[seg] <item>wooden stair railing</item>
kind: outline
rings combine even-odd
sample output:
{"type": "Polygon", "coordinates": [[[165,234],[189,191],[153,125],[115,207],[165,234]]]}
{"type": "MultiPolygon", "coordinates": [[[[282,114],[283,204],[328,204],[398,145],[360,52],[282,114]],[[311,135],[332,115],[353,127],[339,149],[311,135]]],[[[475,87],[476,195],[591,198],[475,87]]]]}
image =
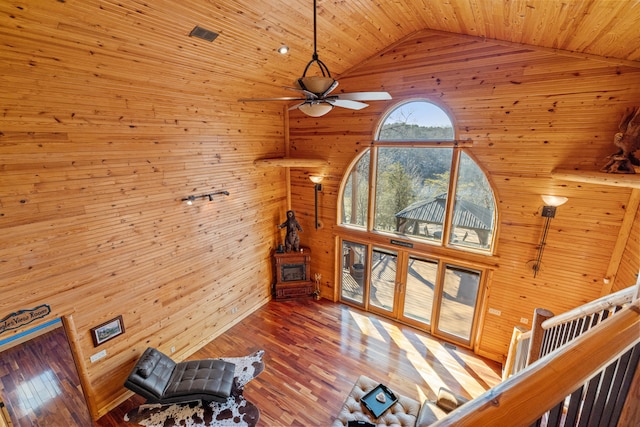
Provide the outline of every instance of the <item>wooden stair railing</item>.
{"type": "Polygon", "coordinates": [[[510,376],[520,371],[526,367],[527,357],[529,350],[530,339],[531,335],[530,331],[521,326],[515,326],[513,332],[507,358],[503,365],[502,376],[502,381],[506,380],[510,376]]]}
{"type": "Polygon", "coordinates": [[[626,304],[631,302],[637,289],[635,285],[612,294],[608,295],[564,313],[544,320],[540,329],[532,329],[532,338],[528,361],[531,363],[577,337],[618,311],[626,304]],[[541,345],[537,346],[536,337],[541,335],[541,345]]]}
{"type": "MultiPolygon", "coordinates": [[[[541,358],[520,372],[455,410],[432,426],[528,426],[532,425],[563,426],[583,426],[597,425],[616,426],[632,381],[638,381],[636,370],[640,359],[640,300],[637,299],[620,310],[606,321],[599,323],[571,341],[541,358]],[[588,409],[583,403],[587,400],[593,403],[588,409]]],[[[635,407],[636,411],[639,404],[631,399],[627,404],[635,407]]]]}
{"type": "Polygon", "coordinates": [[[552,312],[541,308],[535,310],[531,331],[527,331],[515,326],[507,358],[503,370],[503,380],[520,371],[543,356],[574,339],[614,313],[632,301],[638,287],[634,285],[581,306],[560,315],[554,316],[552,312]]]}

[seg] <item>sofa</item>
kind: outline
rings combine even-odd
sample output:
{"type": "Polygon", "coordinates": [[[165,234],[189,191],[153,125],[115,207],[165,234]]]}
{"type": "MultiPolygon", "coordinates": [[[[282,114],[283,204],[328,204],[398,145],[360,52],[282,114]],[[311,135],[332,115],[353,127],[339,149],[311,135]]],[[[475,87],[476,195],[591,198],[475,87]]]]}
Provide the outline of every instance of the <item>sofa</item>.
{"type": "Polygon", "coordinates": [[[426,427],[445,416],[451,411],[469,401],[443,387],[439,389],[436,400],[422,403],[408,397],[396,394],[398,401],[377,419],[373,417],[361,402],[362,397],[378,386],[380,383],[362,374],[357,380],[331,427],[348,427],[350,421],[363,421],[377,427],[426,427]]]}
{"type": "Polygon", "coordinates": [[[125,387],[147,399],[147,403],[171,403],[197,400],[225,402],[230,395],[234,380],[235,364],[217,359],[205,359],[188,361],[176,363],[166,355],[155,348],[149,347],[144,352],[131,371],[124,384],[125,387]]]}

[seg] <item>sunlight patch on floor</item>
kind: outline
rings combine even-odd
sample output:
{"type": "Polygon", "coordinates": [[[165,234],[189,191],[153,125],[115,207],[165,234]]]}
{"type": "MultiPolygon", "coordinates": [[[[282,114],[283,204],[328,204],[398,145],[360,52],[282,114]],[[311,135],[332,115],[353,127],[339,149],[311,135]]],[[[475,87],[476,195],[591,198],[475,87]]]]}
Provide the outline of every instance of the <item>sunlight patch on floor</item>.
{"type": "Polygon", "coordinates": [[[426,390],[424,387],[416,386],[418,395],[421,400],[434,399],[440,387],[443,387],[465,393],[472,397],[480,396],[492,385],[483,382],[476,369],[483,371],[491,369],[485,365],[477,366],[477,359],[474,366],[467,364],[465,354],[448,348],[440,341],[429,336],[415,336],[423,345],[413,342],[406,336],[404,331],[392,322],[370,317],[368,314],[362,314],[349,310],[348,314],[357,326],[359,331],[364,337],[382,342],[392,342],[405,352],[408,361],[427,385],[430,390],[426,390]],[[460,372],[464,374],[470,378],[462,384],[457,381],[460,372]],[[438,362],[429,362],[431,357],[435,358],[438,362]]]}
{"type": "Polygon", "coordinates": [[[416,349],[414,345],[411,343],[400,329],[394,325],[384,322],[381,323],[387,331],[389,335],[399,348],[406,352],[408,360],[431,389],[435,393],[442,386],[446,386],[445,383],[441,377],[426,360],[424,355],[416,349]]]}
{"type": "Polygon", "coordinates": [[[350,311],[350,315],[358,326],[362,334],[379,340],[382,342],[387,342],[384,338],[380,333],[369,317],[352,311],[350,311]]]}
{"type": "MultiPolygon", "coordinates": [[[[439,341],[426,337],[418,336],[418,337],[440,362],[444,366],[448,367],[449,370],[456,370],[466,372],[469,370],[474,370],[468,365],[464,366],[464,356],[457,352],[458,358],[453,357],[448,349],[439,341]],[[463,360],[462,365],[459,360],[463,360]]],[[[472,398],[483,394],[486,390],[485,385],[481,383],[477,380],[469,376],[468,380],[462,385],[464,389],[472,398]]],[[[454,373],[450,375],[457,377],[454,373]]],[[[444,385],[445,387],[450,388],[450,386],[444,385]]]]}
{"type": "Polygon", "coordinates": [[[416,384],[415,386],[416,390],[417,400],[422,403],[428,400],[432,400],[431,401],[435,400],[434,398],[430,398],[427,394],[425,394],[423,389],[418,385],[416,384]]]}

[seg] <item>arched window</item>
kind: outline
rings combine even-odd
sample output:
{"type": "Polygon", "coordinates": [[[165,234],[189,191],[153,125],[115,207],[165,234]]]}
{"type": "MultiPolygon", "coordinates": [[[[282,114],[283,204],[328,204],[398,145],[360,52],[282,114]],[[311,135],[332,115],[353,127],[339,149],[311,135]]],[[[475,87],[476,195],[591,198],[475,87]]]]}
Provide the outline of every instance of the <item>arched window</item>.
{"type": "Polygon", "coordinates": [[[364,229],[399,234],[448,246],[491,252],[493,239],[495,211],[493,191],[484,173],[474,160],[458,146],[454,139],[454,130],[451,119],[443,109],[428,101],[411,101],[399,105],[388,113],[381,122],[373,148],[365,152],[353,166],[344,184],[342,204],[342,225],[359,227],[364,229]],[[444,238],[445,226],[449,231],[449,238],[444,238]]]}
{"type": "Polygon", "coordinates": [[[456,141],[453,121],[443,108],[431,102],[421,100],[401,103],[383,117],[371,147],[354,160],[342,184],[340,225],[337,229],[341,250],[338,260],[340,275],[340,301],[374,312],[401,320],[449,341],[472,347],[475,334],[483,287],[491,263],[482,261],[482,255],[492,256],[496,212],[493,192],[488,179],[467,150],[470,144],[456,141]]]}
{"type": "Polygon", "coordinates": [[[432,103],[425,101],[410,101],[399,105],[388,113],[383,120],[376,139],[384,141],[424,141],[435,140],[446,141],[454,139],[454,132],[451,120],[445,111],[441,108],[432,103]]]}

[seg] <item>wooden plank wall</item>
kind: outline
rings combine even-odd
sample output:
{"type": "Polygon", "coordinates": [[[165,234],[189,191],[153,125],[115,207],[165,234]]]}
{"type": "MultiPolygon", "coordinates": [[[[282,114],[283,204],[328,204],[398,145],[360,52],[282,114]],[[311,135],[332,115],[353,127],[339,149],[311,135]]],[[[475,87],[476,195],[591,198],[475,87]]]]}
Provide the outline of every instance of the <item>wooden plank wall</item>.
{"type": "MultiPolygon", "coordinates": [[[[339,187],[349,164],[371,141],[382,114],[395,103],[414,98],[431,99],[452,113],[459,140],[474,140],[469,151],[488,172],[496,194],[500,219],[495,257],[486,261],[499,264],[490,282],[482,305],[484,326],[476,346],[478,353],[500,360],[506,355],[511,331],[525,318],[530,325],[534,309],[539,306],[560,313],[599,297],[631,189],[550,179],[554,168],[579,168],[597,170],[605,163],[605,157],[615,151],[612,139],[625,108],[640,104],[640,68],[511,44],[501,43],[423,30],[341,77],[339,89],[345,91],[387,90],[395,98],[391,101],[374,102],[366,109],[356,112],[337,108],[322,118],[309,118],[296,111],[291,113],[290,124],[291,152],[300,157],[317,157],[326,159],[330,165],[322,170],[292,170],[293,207],[301,219],[313,213],[313,187],[308,178],[308,173],[320,173],[326,176],[320,202],[321,219],[325,227],[304,236],[314,251],[312,269],[323,274],[323,295],[333,297],[335,248],[334,236],[341,234],[336,222],[339,187]],[[552,222],[544,255],[542,272],[535,278],[528,262],[534,259],[543,229],[541,194],[565,195],[570,200],[560,208],[552,222]],[[490,307],[499,310],[502,316],[485,314],[490,307]]],[[[629,248],[621,264],[637,272],[640,262],[637,248],[629,248]]],[[[638,226],[636,220],[628,245],[638,245],[638,226]]]]}
{"type": "MultiPolygon", "coordinates": [[[[635,220],[628,236],[629,236],[628,240],[615,281],[612,285],[612,292],[618,291],[638,282],[638,275],[640,271],[640,210],[636,210],[635,220]]],[[[640,193],[640,190],[634,190],[634,192],[640,193]]]]}
{"type": "MultiPolygon", "coordinates": [[[[298,33],[297,47],[309,46],[308,31],[302,37],[298,19],[253,38],[246,37],[247,28],[270,25],[282,11],[266,3],[269,20],[257,10],[237,12],[238,7],[211,8],[211,3],[86,1],[8,1],[0,4],[1,63],[0,168],[0,317],[47,303],[53,312],[44,319],[0,335],[1,339],[62,315],[94,418],[126,396],[121,382],[144,347],[155,346],[181,359],[269,299],[271,249],[283,239],[275,225],[283,221],[287,203],[286,172],[281,168],[256,168],[253,160],[284,155],[287,134],[284,110],[278,103],[239,104],[236,99],[266,92],[277,96],[297,59],[263,71],[283,33],[298,33]],[[126,332],[96,349],[91,341],[90,328],[122,314],[126,332]],[[217,22],[225,35],[214,45],[186,38],[192,24],[217,22]],[[180,198],[224,190],[231,195],[187,206],[180,198]],[[103,349],[107,356],[93,364],[89,357],[103,349]]],[[[599,293],[629,193],[627,189],[553,181],[547,175],[555,166],[596,168],[612,150],[610,142],[623,108],[639,104],[638,68],[461,37],[426,32],[415,35],[341,79],[340,91],[388,89],[397,100],[426,96],[442,101],[455,117],[459,138],[475,140],[471,152],[490,173],[496,187],[501,218],[497,257],[499,264],[484,305],[502,310],[502,318],[486,318],[478,351],[499,359],[505,352],[513,325],[541,304],[558,312],[594,298],[599,293]],[[533,281],[525,262],[533,258],[541,229],[539,194],[549,192],[569,196],[552,226],[543,275],[533,281]]],[[[358,113],[336,111],[318,120],[291,114],[291,157],[322,157],[330,161],[320,198],[321,230],[313,228],[313,186],[306,177],[313,169],[292,169],[291,204],[303,226],[302,241],[313,250],[313,271],[323,274],[323,296],[333,297],[337,194],[347,164],[369,143],[381,113],[392,102],[379,102],[358,113]]],[[[634,266],[634,251],[628,251],[622,265],[634,266]]],[[[367,42],[351,37],[349,50],[367,42]]]]}
{"type": "MultiPolygon", "coordinates": [[[[252,164],[256,158],[284,154],[284,117],[281,105],[257,106],[264,114],[244,110],[244,106],[219,88],[244,85],[242,78],[186,67],[181,57],[164,58],[150,45],[129,51],[119,44],[117,33],[125,17],[114,8],[102,13],[103,24],[111,29],[112,39],[93,32],[86,23],[82,2],[64,10],[69,13],[61,23],[59,2],[38,3],[3,11],[0,136],[0,317],[43,304],[51,306],[51,314],[26,326],[0,335],[1,340],[56,317],[64,317],[94,418],[101,415],[127,396],[122,384],[133,363],[147,346],[155,346],[180,360],[270,299],[271,250],[282,239],[275,225],[285,218],[286,199],[285,176],[281,169],[258,169],[252,164]],[[94,349],[89,329],[122,314],[126,333],[94,349]],[[215,197],[214,201],[198,200],[190,207],[181,198],[225,190],[231,195],[215,197]],[[103,349],[107,356],[93,364],[89,357],[103,349]]],[[[209,46],[192,43],[184,55],[205,55],[209,46]]]]}

